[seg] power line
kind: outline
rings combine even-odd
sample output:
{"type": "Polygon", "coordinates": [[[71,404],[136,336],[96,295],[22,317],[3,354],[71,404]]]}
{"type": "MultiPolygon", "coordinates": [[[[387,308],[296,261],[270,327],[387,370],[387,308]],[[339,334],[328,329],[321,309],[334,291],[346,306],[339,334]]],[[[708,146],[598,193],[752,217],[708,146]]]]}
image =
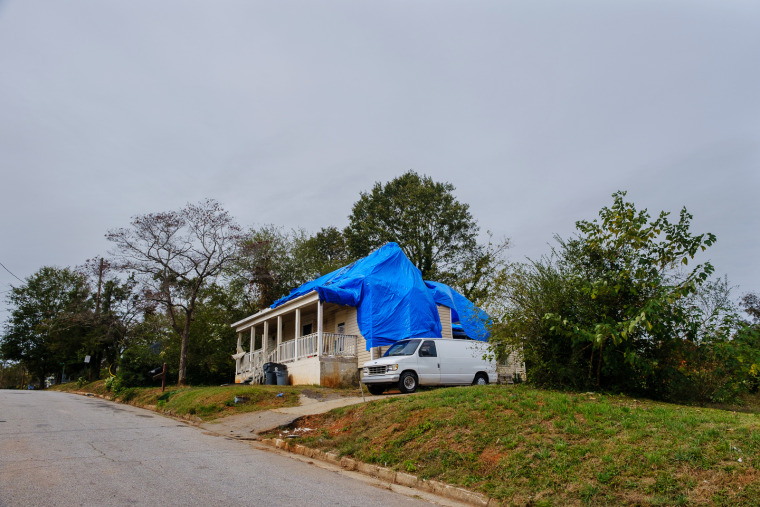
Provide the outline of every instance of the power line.
{"type": "Polygon", "coordinates": [[[24,280],[21,279],[13,273],[4,265],[0,262],[0,266],[1,266],[10,274],[21,282],[24,283],[24,280]]]}

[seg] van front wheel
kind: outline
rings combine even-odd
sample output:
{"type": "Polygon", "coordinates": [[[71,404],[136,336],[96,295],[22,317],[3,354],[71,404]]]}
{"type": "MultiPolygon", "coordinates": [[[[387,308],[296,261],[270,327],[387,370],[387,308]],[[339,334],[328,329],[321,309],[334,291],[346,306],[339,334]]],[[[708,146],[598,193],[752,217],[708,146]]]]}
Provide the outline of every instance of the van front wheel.
{"type": "Polygon", "coordinates": [[[473,385],[486,385],[490,382],[488,382],[488,377],[483,373],[477,373],[473,381],[473,385]]]}
{"type": "Polygon", "coordinates": [[[403,393],[413,393],[417,388],[418,381],[416,375],[412,372],[405,372],[401,374],[399,381],[399,390],[403,393]]]}

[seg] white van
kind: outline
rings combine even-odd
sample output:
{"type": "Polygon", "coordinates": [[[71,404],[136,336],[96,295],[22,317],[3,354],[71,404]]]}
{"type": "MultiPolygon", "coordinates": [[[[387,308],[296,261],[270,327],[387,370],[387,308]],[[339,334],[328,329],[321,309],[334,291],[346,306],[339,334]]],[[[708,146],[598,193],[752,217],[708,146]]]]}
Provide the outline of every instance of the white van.
{"type": "Polygon", "coordinates": [[[399,341],[392,345],[381,358],[364,363],[361,381],[366,384],[370,393],[377,395],[390,388],[397,387],[403,393],[410,393],[415,391],[419,385],[463,385],[476,384],[483,385],[497,381],[496,362],[483,358],[488,352],[488,344],[484,342],[458,339],[426,338],[414,338],[399,341]]]}

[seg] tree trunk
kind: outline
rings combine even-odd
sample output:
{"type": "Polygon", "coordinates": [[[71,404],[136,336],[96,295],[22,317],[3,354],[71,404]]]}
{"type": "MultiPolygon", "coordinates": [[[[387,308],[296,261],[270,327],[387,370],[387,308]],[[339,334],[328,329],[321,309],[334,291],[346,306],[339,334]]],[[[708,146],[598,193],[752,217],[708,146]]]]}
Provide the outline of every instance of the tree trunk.
{"type": "Polygon", "coordinates": [[[600,344],[599,359],[598,358],[597,371],[597,387],[601,386],[601,369],[603,358],[603,350],[604,342],[605,340],[603,339],[600,344]]]}
{"type": "Polygon", "coordinates": [[[181,340],[180,361],[178,377],[178,386],[186,385],[187,356],[190,325],[192,314],[188,312],[186,314],[186,318],[181,335],[181,340]]]}

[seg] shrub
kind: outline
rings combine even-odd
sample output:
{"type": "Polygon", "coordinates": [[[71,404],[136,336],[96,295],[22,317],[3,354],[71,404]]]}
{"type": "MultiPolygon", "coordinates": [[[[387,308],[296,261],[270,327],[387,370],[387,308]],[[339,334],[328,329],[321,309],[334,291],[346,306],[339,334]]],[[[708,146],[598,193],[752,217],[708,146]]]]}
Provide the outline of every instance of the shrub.
{"type": "Polygon", "coordinates": [[[121,357],[117,374],[119,380],[119,384],[123,387],[133,387],[150,386],[153,382],[152,378],[149,374],[149,371],[157,366],[161,360],[159,356],[152,351],[149,347],[140,345],[133,345],[125,350],[121,357]]]}

